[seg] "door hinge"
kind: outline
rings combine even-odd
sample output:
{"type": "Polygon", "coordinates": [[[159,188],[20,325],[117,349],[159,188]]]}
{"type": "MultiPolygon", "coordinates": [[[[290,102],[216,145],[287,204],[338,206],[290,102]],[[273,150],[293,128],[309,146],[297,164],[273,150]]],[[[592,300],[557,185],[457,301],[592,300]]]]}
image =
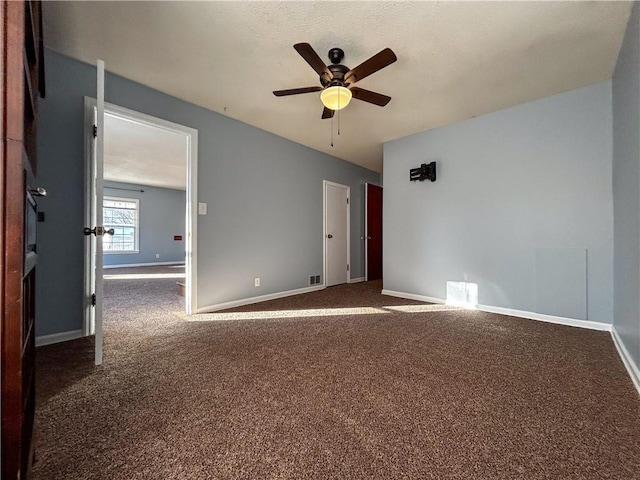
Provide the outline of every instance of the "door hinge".
{"type": "Polygon", "coordinates": [[[93,137],[96,138],[97,138],[97,126],[95,125],[93,125],[93,137]]]}
{"type": "Polygon", "coordinates": [[[349,204],[349,198],[347,198],[347,204],[349,204]]]}
{"type": "Polygon", "coordinates": [[[349,264],[347,264],[347,271],[349,271],[349,264]]]}
{"type": "Polygon", "coordinates": [[[91,296],[91,305],[95,307],[96,305],[96,295],[94,292],[91,296]]]}

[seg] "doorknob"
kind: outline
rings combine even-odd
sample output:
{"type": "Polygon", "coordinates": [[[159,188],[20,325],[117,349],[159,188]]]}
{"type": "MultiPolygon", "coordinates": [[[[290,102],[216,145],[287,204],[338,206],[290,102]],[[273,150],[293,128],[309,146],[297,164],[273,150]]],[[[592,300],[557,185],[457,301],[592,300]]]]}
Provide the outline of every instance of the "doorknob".
{"type": "Polygon", "coordinates": [[[29,193],[30,193],[34,196],[44,197],[47,196],[47,190],[41,187],[36,187],[38,188],[29,188],[29,193]]]}
{"type": "Polygon", "coordinates": [[[113,236],[115,232],[113,228],[110,229],[106,229],[102,226],[98,226],[91,229],[87,227],[83,229],[83,233],[85,236],[89,236],[92,234],[98,236],[98,235],[102,236],[106,234],[113,236]]]}
{"type": "Polygon", "coordinates": [[[328,234],[327,237],[328,238],[330,239],[334,237],[333,236],[332,234],[328,234]]]}
{"type": "Polygon", "coordinates": [[[367,240],[371,240],[372,238],[373,237],[369,236],[368,235],[367,240]]]}

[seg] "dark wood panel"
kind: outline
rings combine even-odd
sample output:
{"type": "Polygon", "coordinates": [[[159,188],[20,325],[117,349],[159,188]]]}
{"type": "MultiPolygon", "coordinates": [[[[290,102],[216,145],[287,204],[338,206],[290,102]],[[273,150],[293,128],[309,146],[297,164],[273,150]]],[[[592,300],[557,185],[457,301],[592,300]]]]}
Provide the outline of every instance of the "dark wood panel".
{"type": "Polygon", "coordinates": [[[2,6],[3,24],[5,28],[2,40],[4,53],[2,97],[4,101],[3,110],[3,131],[2,174],[3,178],[2,207],[2,230],[3,248],[0,260],[2,268],[2,347],[1,354],[2,376],[2,478],[14,479],[21,468],[21,446],[23,418],[22,399],[22,355],[21,286],[22,275],[21,262],[21,242],[19,226],[22,191],[20,191],[22,181],[23,121],[23,39],[24,7],[21,2],[4,2],[2,6]]]}
{"type": "Polygon", "coordinates": [[[0,13],[3,27],[1,39],[2,51],[1,113],[0,158],[0,201],[2,209],[0,236],[0,300],[2,311],[0,322],[1,410],[2,480],[27,479],[33,455],[33,435],[35,408],[35,306],[36,262],[31,260],[29,269],[25,269],[25,212],[37,213],[27,203],[27,171],[35,176],[36,128],[38,92],[44,92],[44,77],[39,70],[43,62],[41,38],[41,2],[24,3],[20,1],[0,2],[0,13]]]}
{"type": "Polygon", "coordinates": [[[382,279],[382,202],[383,188],[378,186],[366,184],[367,214],[367,281],[382,279]]]}
{"type": "Polygon", "coordinates": [[[2,348],[2,462],[3,478],[13,479],[20,470],[21,458],[23,417],[23,393],[22,374],[23,352],[22,291],[22,222],[24,195],[22,160],[22,143],[14,140],[5,140],[5,191],[3,197],[3,230],[4,244],[2,262],[3,289],[2,348]]]}
{"type": "Polygon", "coordinates": [[[5,25],[5,60],[4,69],[5,89],[3,97],[6,101],[4,114],[5,122],[4,126],[6,130],[5,138],[15,140],[19,142],[23,141],[23,115],[24,89],[23,80],[24,76],[23,55],[23,29],[24,7],[23,2],[2,2],[6,18],[5,25]]]}

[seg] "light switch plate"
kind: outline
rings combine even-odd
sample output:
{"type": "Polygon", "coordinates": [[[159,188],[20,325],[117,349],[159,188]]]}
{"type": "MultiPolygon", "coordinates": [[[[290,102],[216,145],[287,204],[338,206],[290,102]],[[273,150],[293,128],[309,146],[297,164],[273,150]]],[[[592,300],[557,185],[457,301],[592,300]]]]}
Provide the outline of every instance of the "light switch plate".
{"type": "Polygon", "coordinates": [[[207,215],[207,203],[201,202],[199,202],[198,205],[198,214],[201,215],[207,215]]]}

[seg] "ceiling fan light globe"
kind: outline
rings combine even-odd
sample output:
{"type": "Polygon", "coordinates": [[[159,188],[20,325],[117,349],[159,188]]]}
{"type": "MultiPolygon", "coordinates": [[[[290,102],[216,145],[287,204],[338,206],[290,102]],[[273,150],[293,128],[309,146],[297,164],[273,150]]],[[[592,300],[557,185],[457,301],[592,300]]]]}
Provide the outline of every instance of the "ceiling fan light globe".
{"type": "Polygon", "coordinates": [[[341,86],[332,86],[325,89],[320,93],[321,101],[325,107],[331,110],[340,110],[348,105],[352,97],[352,93],[348,88],[341,86]]]}

